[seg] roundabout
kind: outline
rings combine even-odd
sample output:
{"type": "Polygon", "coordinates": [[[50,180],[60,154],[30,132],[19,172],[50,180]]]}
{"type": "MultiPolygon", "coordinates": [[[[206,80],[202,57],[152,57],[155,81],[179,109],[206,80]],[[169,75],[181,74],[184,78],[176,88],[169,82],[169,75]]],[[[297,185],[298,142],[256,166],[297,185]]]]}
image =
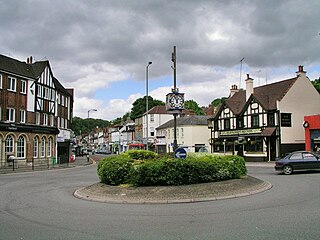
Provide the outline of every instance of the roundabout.
{"type": "Polygon", "coordinates": [[[271,183],[249,176],[247,176],[240,179],[236,179],[217,182],[175,186],[155,186],[141,187],[117,186],[112,186],[101,183],[96,183],[92,185],[78,189],[74,192],[74,196],[78,198],[93,201],[111,203],[125,203],[144,204],[179,203],[187,203],[209,201],[242,197],[259,193],[268,190],[272,187],[271,183]]]}

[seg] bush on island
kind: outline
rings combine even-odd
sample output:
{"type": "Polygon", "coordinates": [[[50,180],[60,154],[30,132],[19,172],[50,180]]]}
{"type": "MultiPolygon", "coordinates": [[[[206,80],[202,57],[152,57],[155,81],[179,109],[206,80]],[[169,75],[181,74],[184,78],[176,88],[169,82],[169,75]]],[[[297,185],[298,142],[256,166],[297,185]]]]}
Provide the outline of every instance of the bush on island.
{"type": "Polygon", "coordinates": [[[157,156],[159,155],[150,151],[138,150],[132,150],[121,154],[108,157],[100,161],[98,165],[98,174],[102,183],[113,185],[125,184],[129,184],[137,186],[168,185],[181,185],[201,183],[211,182],[239,178],[246,175],[247,171],[244,158],[239,156],[220,156],[209,154],[188,154],[187,159],[177,159],[157,156]]]}

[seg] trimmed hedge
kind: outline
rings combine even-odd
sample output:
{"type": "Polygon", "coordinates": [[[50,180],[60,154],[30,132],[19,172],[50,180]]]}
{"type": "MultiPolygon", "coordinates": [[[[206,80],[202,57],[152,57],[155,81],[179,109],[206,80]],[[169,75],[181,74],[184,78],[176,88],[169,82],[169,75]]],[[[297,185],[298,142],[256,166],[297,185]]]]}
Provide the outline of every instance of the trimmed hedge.
{"type": "MultiPolygon", "coordinates": [[[[195,155],[191,154],[186,159],[160,158],[157,154],[152,157],[147,153],[135,152],[136,150],[115,156],[111,156],[100,161],[98,165],[98,172],[101,182],[112,185],[126,184],[130,184],[138,186],[165,185],[181,185],[201,183],[219,181],[223,180],[239,178],[247,173],[244,158],[237,156],[219,156],[207,154],[195,155]],[[142,155],[150,156],[148,158],[142,159],[142,155]]],[[[138,150],[138,151],[149,152],[149,151],[138,150]]]]}

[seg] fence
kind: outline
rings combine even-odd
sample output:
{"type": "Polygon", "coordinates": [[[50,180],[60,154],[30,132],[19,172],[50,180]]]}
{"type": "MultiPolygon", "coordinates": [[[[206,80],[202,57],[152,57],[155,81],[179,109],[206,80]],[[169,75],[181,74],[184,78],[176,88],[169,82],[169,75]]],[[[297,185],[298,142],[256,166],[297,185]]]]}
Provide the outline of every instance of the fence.
{"type": "Polygon", "coordinates": [[[0,173],[19,172],[34,171],[38,171],[51,169],[58,168],[65,168],[69,167],[69,162],[60,164],[60,158],[50,157],[52,158],[36,159],[11,159],[10,161],[2,159],[0,161],[0,173]]]}

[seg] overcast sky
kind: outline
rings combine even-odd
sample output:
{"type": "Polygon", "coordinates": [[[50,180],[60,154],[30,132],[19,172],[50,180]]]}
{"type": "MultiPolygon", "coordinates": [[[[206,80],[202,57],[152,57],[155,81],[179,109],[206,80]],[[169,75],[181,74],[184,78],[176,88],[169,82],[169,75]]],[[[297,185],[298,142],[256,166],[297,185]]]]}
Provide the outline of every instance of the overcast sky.
{"type": "Polygon", "coordinates": [[[247,73],[255,80],[255,86],[282,80],[296,76],[297,66],[302,64],[311,81],[320,76],[320,0],[314,0],[184,0],[53,0],[0,0],[0,53],[25,62],[28,56],[33,56],[34,61],[49,60],[55,76],[67,88],[75,88],[74,116],[86,118],[89,109],[96,108],[98,112],[91,112],[90,117],[111,120],[121,116],[130,110],[134,101],[146,94],[146,67],[149,61],[154,62],[149,68],[149,95],[165,102],[165,95],[170,92],[173,84],[173,71],[171,67],[171,56],[173,46],[177,46],[177,84],[181,92],[185,93],[186,100],[192,99],[204,106],[209,104],[213,99],[228,96],[231,85],[236,84],[241,87],[245,86],[244,80],[247,73]],[[240,82],[240,61],[243,57],[242,73],[240,82]]]}

